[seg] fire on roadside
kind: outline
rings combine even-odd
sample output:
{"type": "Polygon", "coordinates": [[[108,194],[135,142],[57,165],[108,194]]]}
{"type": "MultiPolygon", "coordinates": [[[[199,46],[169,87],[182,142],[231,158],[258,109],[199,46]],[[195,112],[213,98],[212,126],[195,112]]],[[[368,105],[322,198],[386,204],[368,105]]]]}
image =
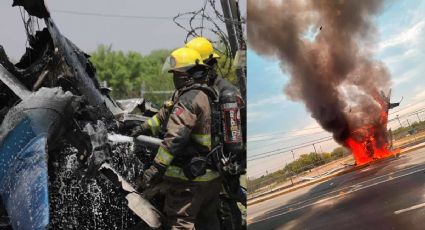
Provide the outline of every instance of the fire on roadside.
{"type": "Polygon", "coordinates": [[[379,117],[373,125],[366,125],[357,129],[350,133],[350,135],[345,141],[346,146],[350,149],[353,155],[357,165],[361,165],[380,159],[395,155],[401,151],[399,149],[391,150],[390,147],[387,133],[388,113],[388,104],[378,95],[380,94],[375,94],[374,98],[376,102],[380,105],[381,110],[380,111],[379,117]]]}

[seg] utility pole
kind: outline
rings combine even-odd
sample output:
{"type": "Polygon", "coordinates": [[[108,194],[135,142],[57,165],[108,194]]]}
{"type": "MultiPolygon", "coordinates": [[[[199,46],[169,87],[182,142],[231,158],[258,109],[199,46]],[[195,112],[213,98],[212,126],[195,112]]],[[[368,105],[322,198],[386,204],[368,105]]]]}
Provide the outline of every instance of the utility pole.
{"type": "Polygon", "coordinates": [[[411,125],[408,119],[406,119],[407,121],[407,125],[408,123],[409,128],[411,128],[411,125]]]}
{"type": "Polygon", "coordinates": [[[291,152],[293,157],[293,161],[295,161],[294,153],[292,149],[291,152]]]}
{"type": "MultiPolygon", "coordinates": [[[[237,74],[239,88],[245,104],[244,108],[241,108],[241,120],[246,123],[246,110],[247,99],[246,90],[246,44],[242,28],[242,22],[239,8],[238,1],[234,0],[221,0],[221,3],[225,20],[226,28],[228,33],[229,43],[231,51],[231,58],[234,59],[236,58],[236,76],[237,74]]],[[[246,144],[247,140],[246,125],[242,125],[243,142],[246,144]]]]}
{"type": "Polygon", "coordinates": [[[411,130],[414,137],[415,143],[416,141],[416,131],[412,128],[410,123],[408,119],[406,119],[409,126],[410,131],[411,130]]]}
{"type": "Polygon", "coordinates": [[[234,27],[233,20],[234,19],[232,14],[233,10],[230,8],[234,5],[229,2],[233,0],[221,0],[221,3],[225,20],[226,27],[228,34],[229,40],[229,44],[231,49],[231,53],[232,57],[235,57],[237,49],[238,49],[238,44],[236,36],[236,31],[234,27]]]}
{"type": "Polygon", "coordinates": [[[399,116],[397,113],[396,117],[401,127],[402,129],[403,127],[400,121],[399,116]]]}
{"type": "MultiPolygon", "coordinates": [[[[292,175],[289,175],[290,180],[291,182],[292,187],[293,185],[292,175]]],[[[287,168],[287,164],[288,165],[286,162],[285,168],[287,168]]]]}
{"type": "Polygon", "coordinates": [[[312,144],[314,148],[316,154],[317,154],[317,150],[316,149],[315,144],[312,144]]]}
{"type": "Polygon", "coordinates": [[[417,117],[419,122],[422,122],[418,114],[420,113],[416,113],[417,117]]]}
{"type": "Polygon", "coordinates": [[[238,1],[234,0],[221,0],[221,6],[223,10],[223,14],[225,21],[229,41],[231,56],[230,58],[234,59],[236,64],[236,75],[238,78],[238,83],[240,92],[245,103],[245,106],[241,108],[242,132],[242,138],[244,143],[248,142],[246,136],[246,106],[247,102],[246,98],[246,45],[244,35],[242,29],[242,22],[239,7],[238,1]]]}

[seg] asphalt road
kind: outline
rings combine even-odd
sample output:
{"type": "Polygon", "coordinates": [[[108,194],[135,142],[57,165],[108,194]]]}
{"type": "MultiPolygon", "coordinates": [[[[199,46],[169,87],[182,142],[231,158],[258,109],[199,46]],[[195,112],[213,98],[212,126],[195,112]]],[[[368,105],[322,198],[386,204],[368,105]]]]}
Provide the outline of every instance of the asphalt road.
{"type": "Polygon", "coordinates": [[[261,229],[352,229],[358,230],[371,229],[425,229],[425,148],[423,148],[403,155],[399,158],[393,158],[378,162],[363,169],[346,174],[318,184],[312,185],[284,195],[248,207],[248,230],[261,229]]]}

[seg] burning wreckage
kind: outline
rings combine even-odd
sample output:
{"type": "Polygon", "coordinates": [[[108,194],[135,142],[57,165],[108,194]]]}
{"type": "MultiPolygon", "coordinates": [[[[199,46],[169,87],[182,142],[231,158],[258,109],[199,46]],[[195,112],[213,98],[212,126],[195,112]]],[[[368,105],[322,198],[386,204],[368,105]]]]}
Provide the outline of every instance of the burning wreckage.
{"type": "Polygon", "coordinates": [[[390,103],[390,90],[391,81],[390,72],[382,61],[375,59],[369,45],[375,44],[376,30],[373,24],[373,16],[379,13],[384,1],[287,1],[277,4],[272,1],[260,4],[256,1],[248,0],[249,25],[248,36],[252,49],[261,55],[272,56],[277,58],[282,69],[289,74],[290,78],[284,90],[289,99],[304,103],[306,109],[322,128],[332,134],[334,139],[337,143],[350,149],[358,166],[369,162],[396,154],[398,150],[392,151],[389,143],[387,131],[388,111],[400,103],[390,103]],[[269,17],[276,18],[274,25],[270,26],[269,17]],[[308,35],[308,31],[315,31],[312,36],[308,35]]]}
{"type": "Polygon", "coordinates": [[[123,126],[138,125],[157,111],[142,99],[124,107],[110,98],[107,89],[101,88],[96,77],[96,72],[87,55],[60,33],[43,1],[14,0],[13,6],[22,6],[32,16],[44,20],[46,27],[32,34],[28,34],[29,48],[17,64],[11,64],[2,46],[0,48],[0,228],[27,229],[67,229],[83,226],[87,229],[129,229],[143,226],[154,229],[161,227],[161,213],[127,181],[134,181],[150,163],[161,140],[143,135],[134,139],[124,135],[123,126]],[[138,107],[145,115],[133,115],[128,113],[138,107]],[[143,156],[135,154],[134,148],[143,151],[143,156]]]}
{"type": "Polygon", "coordinates": [[[355,159],[357,165],[362,165],[377,159],[385,158],[399,153],[400,149],[392,150],[392,146],[390,146],[390,142],[387,130],[388,116],[389,110],[400,105],[400,103],[390,103],[391,89],[387,97],[382,91],[379,95],[376,91],[373,98],[379,106],[380,110],[378,114],[378,118],[375,121],[359,127],[351,132],[345,143],[351,150],[355,159]]]}

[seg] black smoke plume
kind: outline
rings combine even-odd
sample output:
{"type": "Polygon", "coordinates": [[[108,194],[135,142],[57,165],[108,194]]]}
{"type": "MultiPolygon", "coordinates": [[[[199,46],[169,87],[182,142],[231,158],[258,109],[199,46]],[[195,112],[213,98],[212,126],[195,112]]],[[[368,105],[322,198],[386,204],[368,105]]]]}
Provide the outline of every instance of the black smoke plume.
{"type": "Polygon", "coordinates": [[[374,0],[368,1],[342,0],[328,1],[320,0],[314,1],[288,0],[276,1],[270,0],[266,1],[248,0],[248,36],[250,48],[262,55],[277,57],[280,61],[281,69],[290,74],[290,81],[283,91],[294,101],[302,101],[313,117],[325,130],[332,132],[336,141],[342,144],[353,131],[361,127],[379,122],[381,107],[375,99],[381,90],[387,91],[390,84],[389,72],[383,63],[373,58],[373,52],[377,31],[373,24],[373,17],[379,13],[384,1],[374,0]]]}

